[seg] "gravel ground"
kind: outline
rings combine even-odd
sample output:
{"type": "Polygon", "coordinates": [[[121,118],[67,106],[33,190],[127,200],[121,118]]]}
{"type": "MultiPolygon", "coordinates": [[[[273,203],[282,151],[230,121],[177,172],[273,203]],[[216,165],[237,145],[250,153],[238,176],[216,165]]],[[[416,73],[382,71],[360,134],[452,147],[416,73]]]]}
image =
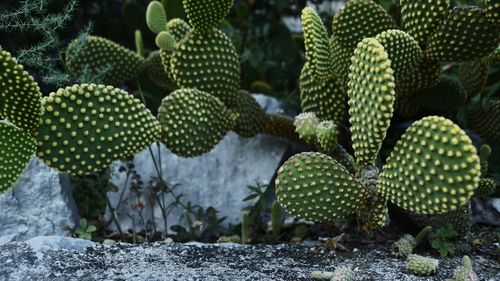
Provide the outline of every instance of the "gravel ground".
{"type": "MultiPolygon", "coordinates": [[[[315,246],[293,245],[279,245],[245,246],[233,244],[200,244],[196,243],[178,244],[157,243],[140,245],[120,244],[109,246],[96,245],[75,250],[60,249],[56,250],[34,246],[28,243],[8,243],[0,247],[0,280],[149,280],[269,280],[311,280],[310,275],[313,270],[333,271],[337,265],[351,265],[357,273],[356,280],[443,280],[451,276],[454,268],[462,261],[459,257],[441,259],[439,270],[436,275],[428,278],[412,276],[406,272],[404,262],[389,255],[385,247],[374,245],[344,252],[338,252],[315,246]]],[[[500,266],[495,259],[471,255],[479,280],[500,280],[500,266]]]]}

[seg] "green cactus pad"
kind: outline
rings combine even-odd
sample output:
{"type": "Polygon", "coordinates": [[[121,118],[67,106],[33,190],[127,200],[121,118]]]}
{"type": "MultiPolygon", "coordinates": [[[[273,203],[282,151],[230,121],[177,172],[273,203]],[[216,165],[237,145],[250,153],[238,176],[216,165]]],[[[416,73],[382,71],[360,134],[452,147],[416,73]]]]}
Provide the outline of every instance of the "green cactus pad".
{"type": "Polygon", "coordinates": [[[336,79],[332,79],[323,82],[315,79],[308,70],[309,65],[307,62],[302,69],[300,80],[300,94],[302,109],[303,112],[314,112],[320,120],[329,120],[338,125],[343,122],[344,113],[346,105],[346,99],[347,95],[342,86],[336,79]]]}
{"type": "Polygon", "coordinates": [[[303,153],[294,156],[287,161],[279,170],[276,182],[276,192],[280,205],[296,216],[300,218],[317,222],[324,222],[346,217],[354,213],[363,203],[367,199],[368,193],[362,185],[340,164],[333,159],[321,153],[303,153]]]}
{"type": "Polygon", "coordinates": [[[296,128],[296,132],[299,134],[300,138],[304,140],[308,143],[313,145],[316,143],[317,137],[316,135],[318,126],[320,122],[316,115],[311,112],[304,112],[295,117],[294,124],[296,128]]]}
{"type": "Polygon", "coordinates": [[[496,25],[496,26],[500,26],[500,2],[497,0],[486,0],[486,17],[490,23],[496,25]]]}
{"type": "Polygon", "coordinates": [[[489,72],[489,64],[487,59],[482,59],[473,61],[460,64],[459,69],[459,76],[460,80],[464,86],[467,93],[468,98],[472,98],[476,96],[482,92],[487,83],[489,72]]]}
{"type": "Polygon", "coordinates": [[[410,254],[406,262],[406,269],[412,274],[419,276],[426,276],[434,274],[437,270],[439,265],[439,261],[436,259],[421,256],[413,254],[410,254]]]}
{"type": "Polygon", "coordinates": [[[225,34],[218,30],[213,29],[210,32],[202,33],[193,30],[179,43],[170,60],[173,76],[178,85],[185,88],[195,88],[213,95],[219,99],[228,106],[233,106],[238,96],[237,91],[239,90],[240,74],[239,58],[237,53],[229,38],[225,34]]]}
{"type": "Polygon", "coordinates": [[[337,41],[335,37],[332,35],[329,41],[331,54],[332,58],[332,64],[333,76],[341,83],[342,87],[347,88],[348,76],[349,71],[349,67],[351,63],[351,57],[353,52],[354,51],[343,47],[337,41]]]}
{"type": "Polygon", "coordinates": [[[414,72],[422,56],[422,51],[417,42],[409,35],[403,31],[399,30],[391,29],[378,34],[375,38],[384,48],[388,55],[391,62],[391,67],[394,71],[394,78],[398,81],[407,77],[410,73],[414,72]]]}
{"type": "Polygon", "coordinates": [[[482,58],[488,55],[496,49],[500,42],[499,31],[499,27],[487,21],[485,10],[475,7],[457,7],[448,12],[446,17],[429,39],[429,44],[426,53],[427,57],[434,60],[443,61],[453,61],[464,62],[482,58]]]}
{"type": "Polygon", "coordinates": [[[220,21],[224,19],[229,12],[233,4],[233,0],[209,0],[211,1],[203,0],[183,0],[183,5],[190,23],[196,30],[203,31],[210,30],[218,25],[220,21]]]}
{"type": "Polygon", "coordinates": [[[109,86],[90,84],[83,84],[64,88],[52,93],[43,99],[42,104],[44,111],[42,118],[43,122],[37,135],[37,142],[38,146],[37,155],[48,165],[59,171],[79,175],[83,175],[97,172],[109,166],[113,161],[126,158],[139,152],[159,139],[160,131],[159,123],[146,107],[137,99],[125,91],[109,86]]]}
{"type": "Polygon", "coordinates": [[[398,96],[404,96],[409,97],[419,91],[425,90],[431,88],[435,86],[441,81],[443,73],[440,63],[424,59],[416,68],[413,72],[408,73],[406,77],[397,81],[397,86],[396,91],[398,96]]]}
{"type": "Polygon", "coordinates": [[[165,30],[167,22],[167,19],[164,8],[161,2],[157,1],[153,1],[149,3],[149,4],[146,11],[146,22],[150,30],[154,32],[155,33],[159,33],[165,30]]]}
{"type": "Polygon", "coordinates": [[[34,139],[32,139],[30,135],[23,130],[5,121],[0,121],[0,194],[1,194],[12,188],[17,180],[28,164],[32,156],[36,150],[36,145],[34,139]]]}
{"type": "Polygon", "coordinates": [[[490,144],[496,144],[500,143],[500,99],[492,100],[485,108],[479,107],[472,109],[467,112],[468,122],[468,127],[478,134],[490,144]]]}
{"type": "Polygon", "coordinates": [[[413,96],[397,95],[397,96],[394,107],[395,112],[403,116],[404,117],[411,117],[415,116],[420,110],[421,106],[413,101],[413,96]]]}
{"type": "Polygon", "coordinates": [[[345,167],[351,174],[355,174],[356,170],[355,160],[353,156],[347,152],[347,150],[339,144],[337,144],[335,150],[329,155],[345,167]]]}
{"type": "Polygon", "coordinates": [[[453,111],[465,104],[467,97],[467,93],[461,82],[456,79],[449,76],[444,76],[441,81],[435,86],[429,89],[427,89],[415,94],[413,100],[420,105],[428,109],[441,112],[453,111]]]}
{"type": "Polygon", "coordinates": [[[489,195],[493,194],[496,190],[496,184],[494,180],[487,178],[481,178],[478,186],[475,192],[474,196],[479,197],[489,196],[489,195]]]}
{"type": "Polygon", "coordinates": [[[265,125],[266,116],[265,112],[256,100],[247,92],[243,90],[239,90],[239,97],[237,101],[236,107],[230,109],[234,111],[238,114],[238,119],[235,127],[233,130],[240,136],[249,138],[253,137],[262,132],[265,125]]]}
{"type": "Polygon", "coordinates": [[[450,7],[451,1],[449,0],[419,1],[411,0],[401,0],[401,14],[405,29],[421,46],[426,46],[429,37],[435,30],[443,18],[446,14],[447,10],[450,7]]]}
{"type": "Polygon", "coordinates": [[[174,153],[183,157],[196,157],[208,152],[216,146],[224,137],[228,132],[234,128],[236,122],[236,118],[218,99],[207,93],[194,89],[179,89],[163,99],[162,104],[159,109],[159,113],[158,117],[162,128],[162,142],[174,153]]]}
{"type": "Polygon", "coordinates": [[[266,114],[265,125],[263,129],[263,133],[272,136],[289,140],[300,143],[303,142],[299,136],[296,132],[296,128],[294,124],[294,119],[288,116],[280,114],[272,114],[267,116],[266,114]]]}
{"type": "Polygon", "coordinates": [[[395,86],[393,72],[389,58],[383,47],[376,39],[371,38],[367,38],[358,44],[353,56],[349,74],[348,91],[350,109],[349,109],[353,146],[358,165],[369,165],[374,163],[390,123],[393,113],[393,108],[395,97],[395,86]]]}
{"type": "Polygon", "coordinates": [[[405,258],[409,256],[413,251],[415,248],[417,244],[417,242],[414,237],[408,234],[404,234],[400,239],[393,243],[390,247],[390,251],[397,257],[405,258]]]}
{"type": "Polygon", "coordinates": [[[153,51],[148,57],[145,62],[145,70],[150,80],[160,87],[167,90],[174,90],[178,88],[176,84],[169,76],[165,71],[164,64],[163,65],[160,51],[153,51]]]}
{"type": "Polygon", "coordinates": [[[317,81],[327,82],[331,77],[331,58],[328,34],[324,25],[320,18],[312,8],[307,7],[303,9],[301,18],[304,32],[304,40],[307,62],[308,67],[304,69],[310,73],[307,73],[317,81]]]}
{"type": "Polygon", "coordinates": [[[341,45],[349,50],[354,50],[359,42],[365,38],[372,37],[386,30],[397,28],[395,23],[390,16],[382,7],[371,0],[350,0],[345,5],[333,18],[332,27],[333,34],[341,45]]]}
{"type": "Polygon", "coordinates": [[[479,153],[481,169],[481,175],[482,177],[486,177],[487,174],[489,169],[489,165],[488,160],[492,152],[491,146],[490,146],[486,144],[480,147],[480,151],[479,153]]]}
{"type": "Polygon", "coordinates": [[[386,226],[388,222],[388,210],[387,199],[380,197],[373,197],[357,211],[357,216],[362,224],[370,229],[380,229],[386,226]]]}
{"type": "Polygon", "coordinates": [[[40,117],[42,109],[41,106],[41,99],[42,95],[39,87],[30,74],[25,71],[22,65],[18,64],[15,58],[8,52],[0,48],[0,119],[6,119],[13,124],[29,133],[36,131],[41,121],[40,117]]]}
{"type": "Polygon", "coordinates": [[[86,76],[90,74],[99,75],[102,83],[115,85],[132,79],[136,77],[142,72],[144,65],[144,58],[138,54],[115,43],[107,39],[95,36],[90,36],[83,40],[75,40],[68,46],[66,54],[66,65],[69,71],[74,75],[79,77],[86,76]]]}
{"type": "MultiPolygon", "coordinates": [[[[337,149],[338,142],[337,138],[339,133],[337,127],[334,122],[327,120],[319,123],[316,129],[316,136],[317,140],[316,141],[320,149],[326,152],[333,151],[337,149]]],[[[342,160],[338,162],[342,164],[342,160]]]]}
{"type": "Polygon", "coordinates": [[[420,214],[442,214],[452,211],[465,204],[473,194],[478,184],[480,175],[480,165],[476,150],[468,136],[456,125],[451,121],[442,117],[430,116],[417,121],[409,128],[398,142],[383,168],[377,183],[377,189],[379,193],[403,209],[420,214]]]}
{"type": "Polygon", "coordinates": [[[176,48],[177,42],[173,36],[168,32],[166,31],[162,31],[156,36],[155,41],[156,44],[161,50],[172,51],[176,48]]]}
{"type": "Polygon", "coordinates": [[[169,21],[168,22],[166,26],[166,31],[170,33],[178,43],[180,41],[190,32],[191,28],[184,20],[176,18],[169,21]]]}

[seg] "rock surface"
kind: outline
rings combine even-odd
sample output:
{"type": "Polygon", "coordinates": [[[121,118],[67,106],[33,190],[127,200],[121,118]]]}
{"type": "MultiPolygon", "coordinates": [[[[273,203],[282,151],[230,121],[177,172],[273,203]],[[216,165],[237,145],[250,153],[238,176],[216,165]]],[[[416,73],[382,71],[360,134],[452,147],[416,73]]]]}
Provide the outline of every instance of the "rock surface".
{"type": "Polygon", "coordinates": [[[472,198],[472,210],[473,212],[472,219],[475,223],[490,224],[488,225],[500,226],[500,198],[491,198],[485,197],[487,198],[472,198]]]}
{"type": "MultiPolygon", "coordinates": [[[[243,246],[235,244],[208,245],[204,244],[175,244],[157,243],[145,245],[118,244],[113,246],[95,245],[82,250],[36,249],[26,243],[15,242],[0,246],[0,280],[55,280],[133,280],[137,281],[172,280],[212,280],[222,281],[257,280],[266,281],[313,280],[310,276],[312,271],[332,271],[339,265],[351,265],[357,275],[356,280],[385,280],[414,281],[442,280],[451,277],[454,268],[462,262],[459,257],[441,259],[439,269],[436,275],[429,277],[416,277],[406,272],[404,261],[394,258],[387,253],[387,248],[375,245],[361,250],[342,252],[331,251],[319,247],[294,245],[243,246]]],[[[481,280],[488,281],[497,280],[499,267],[495,260],[472,255],[473,267],[481,280]]]]}
{"type": "MultiPolygon", "coordinates": [[[[250,192],[247,186],[266,185],[272,181],[290,145],[285,141],[265,136],[259,136],[252,138],[243,138],[231,132],[210,152],[199,157],[189,159],[176,156],[160,144],[161,168],[165,180],[169,186],[176,186],[176,193],[185,195],[181,200],[186,203],[190,202],[194,205],[198,205],[204,208],[213,207],[219,212],[218,217],[226,217],[225,225],[239,223],[242,209],[255,203],[255,201],[242,201],[250,192]]],[[[127,181],[126,172],[119,172],[119,168],[125,163],[118,163],[112,167],[112,183],[119,188],[116,192],[108,193],[111,204],[117,211],[117,216],[121,227],[124,231],[128,229],[143,230],[145,221],[151,220],[153,212],[157,231],[165,231],[161,208],[156,204],[151,212],[150,193],[144,190],[138,199],[137,193],[130,191],[131,180],[127,181]],[[141,218],[136,207],[139,201],[143,204],[141,218]]],[[[149,150],[145,150],[137,155],[133,162],[138,175],[145,184],[158,175],[149,150]]],[[[281,104],[276,99],[262,95],[254,95],[261,106],[269,113],[275,113],[280,110],[281,104]]],[[[168,229],[173,224],[179,224],[179,219],[182,215],[183,208],[175,208],[170,212],[168,229]]],[[[161,198],[168,206],[173,200],[173,195],[167,194],[161,198]]],[[[159,165],[158,146],[153,145],[151,151],[159,165]]],[[[117,230],[116,223],[111,223],[109,227],[113,232],[117,230]]],[[[108,208],[106,219],[110,221],[111,214],[108,208]]]]}
{"type": "Polygon", "coordinates": [[[47,166],[37,158],[33,157],[29,165],[21,176],[15,187],[10,191],[0,196],[0,244],[10,241],[16,241],[25,240],[37,236],[50,235],[65,236],[69,235],[67,227],[73,228],[80,218],[72,195],[68,176],[61,175],[47,166]]]}

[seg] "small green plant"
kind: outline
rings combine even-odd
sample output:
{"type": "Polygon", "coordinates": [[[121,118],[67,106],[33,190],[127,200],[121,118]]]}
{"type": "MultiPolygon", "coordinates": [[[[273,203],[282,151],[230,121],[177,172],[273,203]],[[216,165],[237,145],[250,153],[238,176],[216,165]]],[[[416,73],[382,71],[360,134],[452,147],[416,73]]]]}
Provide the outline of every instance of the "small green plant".
{"type": "Polygon", "coordinates": [[[454,254],[455,250],[454,244],[450,241],[457,238],[458,234],[451,224],[449,224],[444,227],[437,229],[435,234],[435,238],[431,244],[434,249],[438,250],[441,256],[444,257],[454,254]]]}
{"type": "Polygon", "coordinates": [[[96,226],[92,224],[88,224],[87,220],[85,218],[81,218],[80,221],[79,225],[75,230],[75,234],[78,238],[87,240],[91,240],[94,232],[98,231],[97,230],[96,226]]]}

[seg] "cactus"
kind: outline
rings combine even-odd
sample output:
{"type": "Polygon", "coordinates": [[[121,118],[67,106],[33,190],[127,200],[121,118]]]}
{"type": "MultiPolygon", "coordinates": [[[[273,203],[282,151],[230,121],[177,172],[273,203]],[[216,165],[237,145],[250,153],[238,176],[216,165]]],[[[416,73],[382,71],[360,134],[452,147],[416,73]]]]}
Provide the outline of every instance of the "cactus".
{"type": "Polygon", "coordinates": [[[176,41],[180,41],[188,34],[191,29],[191,28],[184,20],[176,18],[169,21],[167,23],[165,31],[169,32],[173,36],[176,41]]]}
{"type": "Polygon", "coordinates": [[[465,105],[468,95],[468,93],[461,82],[458,80],[448,76],[444,76],[439,83],[435,86],[431,88],[425,90],[421,92],[416,93],[413,99],[415,103],[420,105],[425,108],[437,111],[450,111],[465,105]]]}
{"type": "Polygon", "coordinates": [[[304,39],[306,54],[308,61],[308,66],[304,69],[315,81],[324,82],[329,80],[331,69],[330,70],[331,58],[329,47],[328,35],[325,27],[320,18],[312,8],[305,8],[302,12],[302,20],[304,32],[304,39]]]}
{"type": "Polygon", "coordinates": [[[407,258],[413,251],[420,242],[425,238],[426,238],[432,229],[431,225],[424,228],[414,237],[408,234],[403,235],[400,239],[395,242],[390,246],[390,250],[395,256],[400,257],[407,258]]]}
{"type": "Polygon", "coordinates": [[[238,134],[243,137],[253,137],[262,132],[265,125],[266,114],[259,104],[248,92],[241,90],[239,93],[239,97],[236,101],[236,106],[231,109],[238,114],[238,118],[235,126],[233,130],[238,134]]]}
{"type": "Polygon", "coordinates": [[[36,131],[41,121],[40,117],[42,109],[41,106],[41,95],[40,88],[31,75],[25,71],[22,65],[18,64],[16,59],[8,52],[0,48],[0,120],[5,119],[29,133],[36,131]]]}
{"type": "Polygon", "coordinates": [[[156,51],[151,53],[150,53],[148,57],[145,62],[145,70],[150,80],[157,85],[162,88],[171,91],[177,89],[177,86],[174,81],[173,82],[167,73],[166,73],[163,65],[160,51],[156,51]]]}
{"type": "Polygon", "coordinates": [[[214,0],[210,1],[202,0],[183,0],[183,5],[190,23],[194,28],[202,32],[210,30],[218,25],[229,12],[233,4],[233,0],[214,0]]]}
{"type": "Polygon", "coordinates": [[[437,270],[439,265],[439,261],[436,259],[421,256],[413,254],[411,254],[408,258],[406,262],[406,269],[412,274],[420,276],[428,276],[434,274],[437,270]]]}
{"type": "Polygon", "coordinates": [[[278,202],[274,201],[272,204],[271,209],[271,230],[272,234],[276,237],[276,236],[280,235],[281,231],[282,220],[281,213],[281,208],[278,202]]]}
{"type": "Polygon", "coordinates": [[[122,90],[109,86],[90,84],[83,84],[64,88],[52,93],[41,101],[44,111],[42,118],[43,122],[36,134],[37,140],[37,156],[43,160],[47,165],[60,171],[79,175],[83,175],[99,171],[107,167],[115,160],[123,159],[139,152],[154,142],[159,139],[160,128],[158,122],[150,112],[139,100],[122,90]]]}
{"type": "Polygon", "coordinates": [[[19,177],[28,164],[32,156],[36,150],[36,146],[35,142],[29,134],[23,130],[8,122],[0,120],[0,194],[5,192],[12,188],[19,177]]]}
{"type": "Polygon", "coordinates": [[[468,256],[464,256],[463,259],[463,264],[462,266],[458,266],[454,271],[453,277],[451,278],[446,279],[446,281],[478,281],[479,279],[473,269],[471,260],[468,256]]]}
{"type": "Polygon", "coordinates": [[[247,211],[243,211],[241,215],[242,224],[241,227],[241,243],[244,244],[248,243],[251,241],[250,238],[251,233],[250,232],[250,219],[249,214],[247,211]]]}
{"type": "Polygon", "coordinates": [[[90,36],[84,40],[75,40],[69,44],[66,53],[66,65],[69,71],[78,78],[90,74],[94,74],[102,73],[102,83],[113,85],[128,81],[137,77],[142,72],[144,65],[144,58],[138,54],[107,39],[95,36],[90,36]]]}
{"type": "Polygon", "coordinates": [[[493,99],[485,108],[477,106],[477,108],[471,109],[467,112],[467,116],[469,121],[469,126],[473,131],[477,133],[489,143],[494,144],[500,143],[500,99],[493,99]]]}
{"type": "Polygon", "coordinates": [[[211,150],[229,131],[233,129],[236,123],[237,116],[231,112],[216,98],[207,93],[194,89],[179,89],[163,99],[159,112],[158,118],[162,128],[162,140],[168,148],[178,155],[185,157],[193,157],[198,156],[211,150]]]}
{"type": "Polygon", "coordinates": [[[158,1],[153,1],[149,3],[149,4],[146,11],[146,22],[150,30],[154,32],[155,33],[159,33],[165,30],[167,23],[167,19],[163,5],[158,1]]]}

